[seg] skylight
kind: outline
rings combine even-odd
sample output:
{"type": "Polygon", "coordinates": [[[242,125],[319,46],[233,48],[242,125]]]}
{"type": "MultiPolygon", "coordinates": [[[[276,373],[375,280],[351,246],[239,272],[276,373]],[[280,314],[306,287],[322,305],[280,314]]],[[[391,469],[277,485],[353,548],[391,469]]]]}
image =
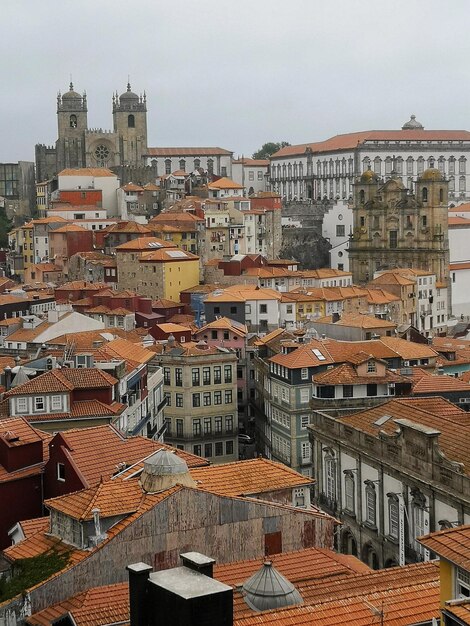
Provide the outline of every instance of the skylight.
{"type": "Polygon", "coordinates": [[[185,252],[180,250],[168,250],[167,252],[168,256],[169,256],[173,258],[186,258],[187,256],[185,252]]]}
{"type": "Polygon", "coordinates": [[[320,352],[321,351],[313,347],[312,352],[315,355],[319,361],[323,361],[326,360],[326,357],[320,352]]]}
{"type": "Polygon", "coordinates": [[[374,423],[374,425],[380,426],[384,424],[389,420],[391,419],[391,416],[385,414],[378,418],[374,423]]]}

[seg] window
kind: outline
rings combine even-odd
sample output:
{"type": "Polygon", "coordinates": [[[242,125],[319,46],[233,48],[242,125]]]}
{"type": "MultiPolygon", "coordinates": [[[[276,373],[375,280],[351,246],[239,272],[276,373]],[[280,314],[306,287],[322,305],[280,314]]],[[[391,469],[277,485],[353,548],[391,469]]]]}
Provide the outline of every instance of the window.
{"type": "Polygon", "coordinates": [[[249,181],[254,181],[254,171],[250,170],[249,173],[249,181]]]}
{"type": "Polygon", "coordinates": [[[204,392],[203,395],[203,406],[210,406],[211,404],[211,392],[204,392]]]}
{"type": "Polygon", "coordinates": [[[200,407],[200,393],[193,393],[192,396],[192,406],[195,407],[200,407]]]}
{"type": "Polygon", "coordinates": [[[201,420],[199,419],[193,419],[193,436],[200,436],[201,434],[201,420]]]}
{"type": "Polygon", "coordinates": [[[311,446],[310,442],[306,441],[308,442],[302,442],[301,445],[301,457],[302,461],[307,462],[311,461],[311,446]]]}
{"type": "Polygon", "coordinates": [[[182,368],[175,368],[175,382],[176,386],[182,386],[182,377],[183,371],[182,373],[182,368]]]}
{"type": "Polygon", "coordinates": [[[426,187],[423,187],[422,192],[422,200],[423,202],[427,202],[428,198],[428,191],[426,187]]]}
{"type": "Polygon", "coordinates": [[[26,413],[28,409],[27,408],[27,398],[24,398],[20,397],[16,399],[16,408],[18,413],[26,413]]]}
{"type": "Polygon", "coordinates": [[[232,390],[225,390],[224,395],[224,400],[225,404],[231,404],[233,400],[232,394],[232,390]]]}
{"type": "Polygon", "coordinates": [[[200,373],[199,368],[193,368],[192,371],[192,385],[195,386],[199,386],[200,384],[200,373]]]}
{"type": "Polygon", "coordinates": [[[352,398],[353,396],[353,385],[343,385],[343,398],[352,398]]]}
{"type": "Polygon", "coordinates": [[[205,444],[204,445],[204,456],[207,458],[212,457],[212,445],[211,443],[207,443],[205,444]]]}
{"type": "Polygon", "coordinates": [[[309,415],[301,415],[300,419],[301,421],[301,429],[304,430],[306,429],[308,425],[310,420],[309,415]]]}
{"type": "Polygon", "coordinates": [[[183,419],[176,419],[176,436],[178,437],[182,437],[184,433],[184,423],[183,419]]]}
{"type": "Polygon", "coordinates": [[[214,384],[221,384],[222,380],[221,370],[221,366],[214,366],[213,370],[214,378],[214,384]]]}
{"type": "Polygon", "coordinates": [[[222,392],[220,391],[215,391],[214,394],[214,405],[218,405],[222,404],[222,392]]]}
{"type": "Polygon", "coordinates": [[[376,363],[374,360],[370,360],[368,361],[367,372],[370,373],[375,373],[376,371],[376,363]]]}
{"type": "Polygon", "coordinates": [[[301,379],[304,380],[308,380],[308,368],[301,368],[301,379]]]}
{"type": "Polygon", "coordinates": [[[57,463],[57,480],[61,481],[65,481],[66,476],[65,473],[65,465],[62,463],[57,463]]]}
{"type": "Polygon", "coordinates": [[[59,395],[53,395],[51,401],[51,409],[54,410],[61,410],[62,408],[62,397],[59,395]]]}
{"type": "Polygon", "coordinates": [[[181,393],[176,393],[175,402],[175,406],[181,408],[184,406],[183,398],[183,394],[181,393]]]}
{"type": "Polygon", "coordinates": [[[367,384],[367,396],[369,397],[373,397],[377,396],[377,385],[375,384],[367,384]]]}
{"type": "Polygon", "coordinates": [[[128,115],[128,128],[135,128],[135,117],[133,114],[129,114],[131,115],[128,115]]]}
{"type": "Polygon", "coordinates": [[[387,494],[388,498],[388,514],[389,536],[393,538],[398,539],[399,535],[399,505],[398,496],[394,494],[387,494]]]}
{"type": "Polygon", "coordinates": [[[339,237],[345,237],[345,225],[336,225],[336,236],[339,237]]]}
{"type": "Polygon", "coordinates": [[[227,167],[225,166],[221,166],[221,175],[222,177],[226,177],[227,175],[227,167]]]}
{"type": "Polygon", "coordinates": [[[267,304],[260,304],[259,311],[260,309],[260,314],[266,314],[267,312],[267,304]]]}
{"type": "Polygon", "coordinates": [[[397,248],[398,244],[398,231],[394,230],[390,230],[389,233],[389,245],[390,249],[397,248]]]}
{"type": "Polygon", "coordinates": [[[171,384],[170,377],[170,368],[166,367],[164,367],[163,370],[164,379],[164,383],[165,385],[169,385],[171,384]]]}
{"type": "Polygon", "coordinates": [[[193,447],[193,454],[197,456],[201,456],[202,452],[202,449],[201,444],[195,444],[193,447]]]}
{"type": "Polygon", "coordinates": [[[222,431],[222,417],[220,416],[218,416],[214,418],[214,432],[217,433],[221,433],[222,431]]]}
{"type": "Polygon", "coordinates": [[[165,162],[165,174],[171,174],[171,170],[172,168],[171,163],[171,159],[166,159],[165,162]]]}
{"type": "Polygon", "coordinates": [[[310,400],[310,390],[309,388],[305,388],[300,390],[300,402],[303,404],[305,404],[309,402],[310,400]]]}
{"type": "Polygon", "coordinates": [[[73,114],[71,114],[69,120],[70,128],[77,128],[77,116],[73,114]]]}
{"type": "Polygon", "coordinates": [[[336,460],[331,456],[327,456],[325,459],[325,493],[327,497],[332,501],[336,501],[336,460]]]}
{"type": "Polygon", "coordinates": [[[37,411],[41,411],[45,410],[45,405],[44,398],[43,396],[39,396],[34,398],[34,410],[37,411]]]}
{"type": "Polygon", "coordinates": [[[211,339],[215,340],[218,339],[218,331],[216,330],[211,330],[211,339]]]}
{"type": "Polygon", "coordinates": [[[376,492],[375,485],[371,480],[366,480],[365,483],[366,484],[365,491],[365,498],[366,512],[365,510],[366,521],[370,526],[376,527],[376,492]]]}
{"type": "Polygon", "coordinates": [[[172,429],[171,418],[166,417],[164,421],[165,421],[165,435],[171,436],[172,433],[172,429]]]}
{"type": "Polygon", "coordinates": [[[457,566],[456,571],[456,599],[470,598],[470,573],[457,566]]]}
{"type": "Polygon", "coordinates": [[[212,426],[211,419],[209,416],[208,418],[204,418],[204,435],[210,435],[212,431],[212,426]]]}
{"type": "Polygon", "coordinates": [[[225,442],[226,454],[227,455],[233,455],[234,451],[233,441],[231,440],[225,442]]]}
{"type": "Polygon", "coordinates": [[[233,431],[233,416],[231,415],[227,415],[225,418],[225,427],[226,433],[232,433],[233,431]]]}
{"type": "Polygon", "coordinates": [[[224,379],[225,383],[231,383],[232,381],[232,366],[230,365],[225,365],[224,368],[224,379]]]}
{"type": "Polygon", "coordinates": [[[211,383],[211,372],[210,367],[203,367],[203,385],[210,385],[211,383]]]}
{"type": "Polygon", "coordinates": [[[346,511],[355,514],[355,481],[353,472],[350,470],[345,470],[345,477],[344,481],[345,491],[345,507],[346,511]]]}

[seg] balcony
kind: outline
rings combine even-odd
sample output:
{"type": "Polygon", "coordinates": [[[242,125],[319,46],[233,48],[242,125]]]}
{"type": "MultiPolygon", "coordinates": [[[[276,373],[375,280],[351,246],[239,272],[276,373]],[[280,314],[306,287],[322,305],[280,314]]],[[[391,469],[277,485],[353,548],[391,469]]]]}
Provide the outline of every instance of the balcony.
{"type": "Polygon", "coordinates": [[[318,496],[317,502],[320,508],[324,511],[336,516],[338,509],[338,504],[336,499],[332,499],[324,493],[322,491],[318,496]]]}

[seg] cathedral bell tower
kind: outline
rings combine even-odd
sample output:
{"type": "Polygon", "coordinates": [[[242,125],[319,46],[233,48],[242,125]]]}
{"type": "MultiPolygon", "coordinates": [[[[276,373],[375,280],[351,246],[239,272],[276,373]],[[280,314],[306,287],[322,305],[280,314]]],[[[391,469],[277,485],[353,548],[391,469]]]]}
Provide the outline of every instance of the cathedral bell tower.
{"type": "Polygon", "coordinates": [[[139,96],[131,91],[131,86],[128,82],[126,92],[118,96],[117,91],[113,96],[113,118],[114,132],[119,136],[119,150],[121,157],[121,165],[128,166],[140,166],[145,165],[144,160],[144,156],[147,151],[147,115],[146,97],[145,93],[139,96]]]}
{"type": "Polygon", "coordinates": [[[57,171],[60,172],[63,168],[84,167],[85,163],[85,154],[84,135],[87,128],[87,103],[86,94],[81,95],[74,91],[72,81],[69,87],[69,91],[62,95],[59,93],[57,97],[58,137],[56,144],[57,154],[57,171]]]}

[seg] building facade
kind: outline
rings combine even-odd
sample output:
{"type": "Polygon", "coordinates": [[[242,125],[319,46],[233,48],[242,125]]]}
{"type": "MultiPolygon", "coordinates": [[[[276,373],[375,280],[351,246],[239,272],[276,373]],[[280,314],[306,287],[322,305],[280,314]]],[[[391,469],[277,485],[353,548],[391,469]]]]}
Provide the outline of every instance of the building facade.
{"type": "Polygon", "coordinates": [[[270,179],[271,189],[281,194],[283,198],[290,200],[327,198],[348,200],[352,197],[355,178],[370,168],[379,176],[388,179],[394,169],[405,186],[411,188],[414,180],[428,168],[437,168],[449,181],[449,201],[462,202],[470,198],[470,171],[468,165],[470,154],[470,132],[461,130],[426,130],[412,115],[410,120],[399,130],[367,131],[338,135],[324,141],[284,147],[270,157],[270,179]]]}

